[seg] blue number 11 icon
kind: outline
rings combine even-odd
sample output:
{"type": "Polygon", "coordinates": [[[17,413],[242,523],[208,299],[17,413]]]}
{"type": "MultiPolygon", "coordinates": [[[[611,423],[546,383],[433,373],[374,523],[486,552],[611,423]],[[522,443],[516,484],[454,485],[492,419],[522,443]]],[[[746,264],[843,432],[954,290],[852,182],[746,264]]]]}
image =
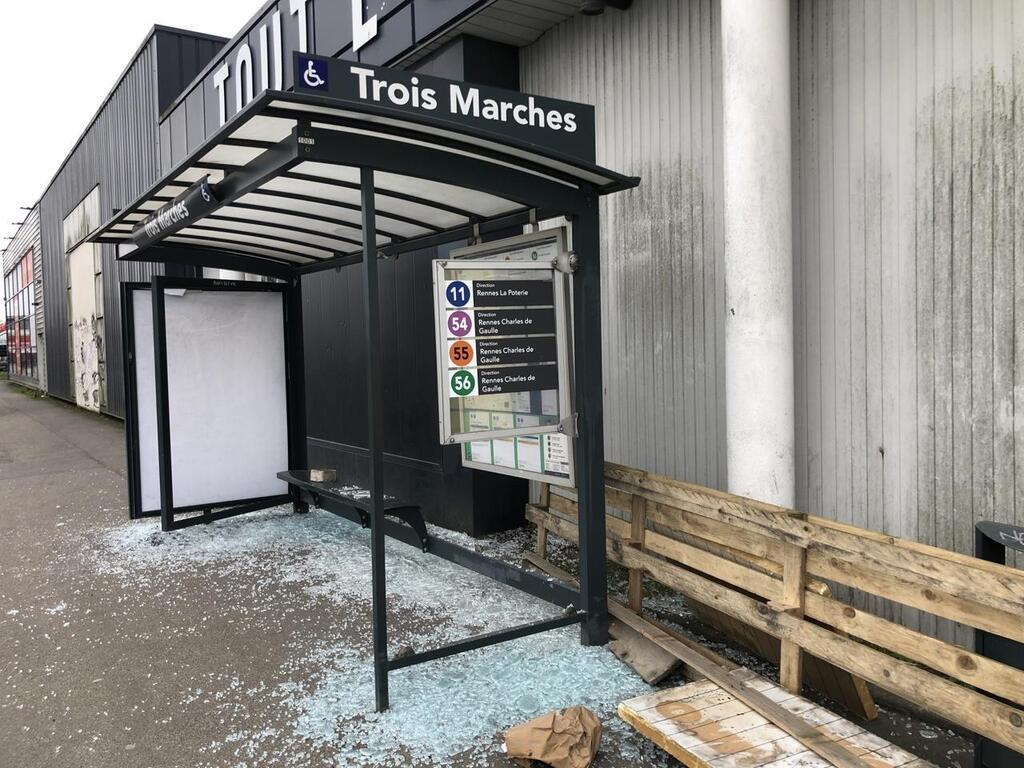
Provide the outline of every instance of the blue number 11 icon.
{"type": "Polygon", "coordinates": [[[446,290],[446,295],[449,305],[457,307],[463,307],[470,301],[471,293],[469,286],[464,281],[459,280],[450,282],[446,290]]]}

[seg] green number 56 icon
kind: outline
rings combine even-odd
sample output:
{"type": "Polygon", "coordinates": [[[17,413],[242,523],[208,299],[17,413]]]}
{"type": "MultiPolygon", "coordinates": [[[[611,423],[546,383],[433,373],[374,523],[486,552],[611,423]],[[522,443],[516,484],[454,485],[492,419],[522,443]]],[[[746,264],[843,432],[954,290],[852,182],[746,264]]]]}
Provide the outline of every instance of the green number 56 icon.
{"type": "Polygon", "coordinates": [[[450,382],[451,389],[454,394],[461,397],[469,396],[474,392],[476,384],[474,375],[469,371],[461,370],[455,372],[452,376],[450,382]]]}

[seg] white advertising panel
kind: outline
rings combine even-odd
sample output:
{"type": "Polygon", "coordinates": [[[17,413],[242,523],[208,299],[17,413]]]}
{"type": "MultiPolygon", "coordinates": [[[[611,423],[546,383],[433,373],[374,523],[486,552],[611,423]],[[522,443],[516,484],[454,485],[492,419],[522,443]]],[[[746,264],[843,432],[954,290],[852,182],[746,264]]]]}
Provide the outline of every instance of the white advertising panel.
{"type": "Polygon", "coordinates": [[[175,508],[217,505],[287,493],[287,486],[275,473],[288,468],[288,433],[283,294],[277,291],[164,289],[167,374],[173,501],[175,508]]]}
{"type": "Polygon", "coordinates": [[[134,330],[134,352],[136,393],[136,423],[139,457],[140,513],[159,511],[161,506],[159,463],[159,444],[157,426],[156,381],[153,326],[152,294],[148,287],[132,291],[132,303],[134,330]]]}

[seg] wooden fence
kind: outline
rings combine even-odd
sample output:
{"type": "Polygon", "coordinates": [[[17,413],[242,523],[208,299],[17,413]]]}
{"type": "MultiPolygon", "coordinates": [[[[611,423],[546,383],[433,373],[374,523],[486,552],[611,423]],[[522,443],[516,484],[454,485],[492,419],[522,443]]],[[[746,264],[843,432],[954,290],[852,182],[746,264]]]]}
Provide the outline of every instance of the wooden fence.
{"type": "MultiPolygon", "coordinates": [[[[705,605],[781,640],[780,682],[798,693],[803,681],[802,656],[805,651],[962,727],[1024,753],[1024,672],[841,602],[819,587],[822,581],[841,584],[960,623],[1024,642],[1024,572],[951,552],[613,464],[606,465],[606,500],[622,517],[608,515],[608,558],[629,569],[629,601],[634,611],[642,608],[642,578],[649,577],[705,605]]],[[[543,557],[548,532],[576,542],[575,501],[544,491],[540,504],[528,506],[527,517],[538,526],[538,550],[543,557]]]]}

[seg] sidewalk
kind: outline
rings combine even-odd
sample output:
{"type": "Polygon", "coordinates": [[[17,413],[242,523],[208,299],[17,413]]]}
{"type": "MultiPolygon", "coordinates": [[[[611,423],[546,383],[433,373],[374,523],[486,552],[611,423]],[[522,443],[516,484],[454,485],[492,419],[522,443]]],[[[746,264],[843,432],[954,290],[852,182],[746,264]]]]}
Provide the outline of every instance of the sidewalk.
{"type": "MultiPolygon", "coordinates": [[[[617,701],[645,692],[646,686],[604,649],[581,649],[573,629],[547,634],[393,674],[391,713],[372,716],[372,672],[369,661],[369,560],[365,531],[323,512],[298,517],[285,508],[163,535],[154,520],[131,523],[127,520],[122,423],[49,399],[34,399],[7,382],[0,382],[0,733],[0,765],[113,767],[457,765],[509,766],[494,735],[503,728],[554,707],[583,703],[599,711],[608,727],[599,766],[663,765],[667,758],[613,716],[617,701]]],[[[549,615],[552,607],[400,544],[390,544],[387,558],[392,650],[405,643],[422,650],[440,642],[549,615]]]]}

